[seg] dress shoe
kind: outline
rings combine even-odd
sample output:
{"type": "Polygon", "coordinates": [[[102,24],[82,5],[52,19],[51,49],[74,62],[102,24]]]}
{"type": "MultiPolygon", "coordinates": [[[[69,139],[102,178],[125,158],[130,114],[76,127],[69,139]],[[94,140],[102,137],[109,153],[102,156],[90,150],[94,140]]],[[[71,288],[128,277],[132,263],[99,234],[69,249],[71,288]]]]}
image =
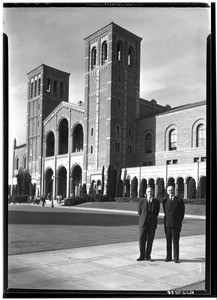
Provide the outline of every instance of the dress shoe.
{"type": "Polygon", "coordinates": [[[173,263],[180,263],[180,260],[178,259],[173,261],[175,262],[173,263]]]}
{"type": "Polygon", "coordinates": [[[144,261],[145,259],[140,257],[136,260],[139,261],[144,261]]]}
{"type": "Polygon", "coordinates": [[[167,258],[166,257],[165,262],[170,262],[172,260],[167,258]]]}
{"type": "Polygon", "coordinates": [[[153,258],[152,260],[151,258],[150,256],[150,258],[146,258],[147,261],[154,262],[153,258]]]}

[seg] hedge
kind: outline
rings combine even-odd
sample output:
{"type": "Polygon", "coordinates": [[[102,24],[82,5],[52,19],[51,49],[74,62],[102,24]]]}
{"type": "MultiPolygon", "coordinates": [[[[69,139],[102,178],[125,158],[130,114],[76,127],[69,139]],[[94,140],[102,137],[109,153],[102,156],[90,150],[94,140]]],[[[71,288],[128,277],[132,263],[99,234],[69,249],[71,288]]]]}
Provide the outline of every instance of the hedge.
{"type": "Polygon", "coordinates": [[[88,196],[81,196],[71,197],[63,200],[62,203],[63,204],[67,206],[79,205],[80,204],[88,202],[108,202],[108,197],[106,195],[102,195],[98,194],[94,196],[86,195],[88,196]]]}
{"type": "MultiPolygon", "coordinates": [[[[127,202],[138,203],[139,201],[139,199],[144,199],[144,197],[116,197],[115,200],[117,202],[127,202]]],[[[206,203],[206,199],[183,199],[185,204],[198,205],[205,205],[206,203]]],[[[157,198],[161,204],[162,202],[163,204],[163,199],[166,199],[164,198],[157,198]]]]}
{"type": "Polygon", "coordinates": [[[23,203],[27,203],[29,197],[28,195],[20,196],[16,195],[18,196],[11,197],[10,196],[8,200],[10,204],[11,203],[21,203],[19,204],[23,203]]]}

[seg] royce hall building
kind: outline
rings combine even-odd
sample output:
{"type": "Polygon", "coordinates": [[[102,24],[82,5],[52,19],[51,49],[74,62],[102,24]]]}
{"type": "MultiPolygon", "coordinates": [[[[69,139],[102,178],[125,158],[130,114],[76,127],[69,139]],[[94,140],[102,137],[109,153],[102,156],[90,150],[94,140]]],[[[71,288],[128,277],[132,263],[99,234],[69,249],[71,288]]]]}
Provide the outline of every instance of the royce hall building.
{"type": "Polygon", "coordinates": [[[194,180],[196,186],[200,192],[199,197],[205,197],[206,193],[206,101],[193,103],[173,108],[158,104],[154,99],[150,101],[140,98],[140,44],[142,39],[136,35],[113,23],[110,23],[85,39],[85,100],[76,104],[69,103],[69,73],[61,71],[43,64],[28,73],[26,144],[18,146],[14,139],[13,176],[15,177],[20,167],[28,169],[40,195],[51,193],[55,200],[58,194],[67,197],[72,194],[78,196],[81,184],[86,183],[88,189],[92,182],[97,194],[101,187],[103,165],[107,171],[109,164],[122,171],[122,177],[127,174],[127,179],[130,183],[134,176],[138,177],[139,187],[144,184],[144,192],[147,185],[152,185],[157,196],[159,181],[163,179],[165,186],[169,184],[174,185],[179,196],[187,197],[189,180],[194,180]]]}

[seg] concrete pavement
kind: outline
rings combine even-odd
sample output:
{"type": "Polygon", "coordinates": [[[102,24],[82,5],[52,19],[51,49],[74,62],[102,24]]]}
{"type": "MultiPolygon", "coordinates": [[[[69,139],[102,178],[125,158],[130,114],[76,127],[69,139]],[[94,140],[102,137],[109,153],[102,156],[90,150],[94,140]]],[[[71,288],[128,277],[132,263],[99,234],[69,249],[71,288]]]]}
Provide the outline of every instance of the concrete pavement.
{"type": "Polygon", "coordinates": [[[192,236],[181,237],[180,242],[180,256],[181,264],[176,264],[173,262],[164,262],[165,256],[166,243],[165,239],[155,239],[153,246],[152,257],[155,261],[153,262],[146,261],[138,262],[136,260],[139,255],[139,249],[138,242],[134,242],[120,243],[78,248],[8,256],[8,262],[9,266],[8,271],[8,288],[36,289],[55,290],[65,290],[69,291],[80,290],[129,291],[167,291],[180,288],[200,281],[205,280],[205,235],[198,235],[192,236]]]}

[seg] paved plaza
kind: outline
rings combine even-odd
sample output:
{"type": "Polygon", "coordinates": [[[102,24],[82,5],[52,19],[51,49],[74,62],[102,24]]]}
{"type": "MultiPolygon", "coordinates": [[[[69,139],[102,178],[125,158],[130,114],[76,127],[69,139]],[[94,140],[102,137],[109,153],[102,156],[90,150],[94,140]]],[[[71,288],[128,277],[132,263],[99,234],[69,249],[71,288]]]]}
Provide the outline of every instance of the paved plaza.
{"type": "Polygon", "coordinates": [[[138,254],[138,242],[133,242],[119,243],[87,247],[50,251],[9,256],[8,283],[8,288],[53,290],[80,291],[104,291],[167,291],[181,288],[181,287],[205,280],[205,235],[181,236],[180,245],[180,254],[181,264],[176,264],[173,262],[165,262],[165,238],[161,239],[155,239],[154,243],[152,256],[153,262],[145,261],[137,262],[138,254]]]}

